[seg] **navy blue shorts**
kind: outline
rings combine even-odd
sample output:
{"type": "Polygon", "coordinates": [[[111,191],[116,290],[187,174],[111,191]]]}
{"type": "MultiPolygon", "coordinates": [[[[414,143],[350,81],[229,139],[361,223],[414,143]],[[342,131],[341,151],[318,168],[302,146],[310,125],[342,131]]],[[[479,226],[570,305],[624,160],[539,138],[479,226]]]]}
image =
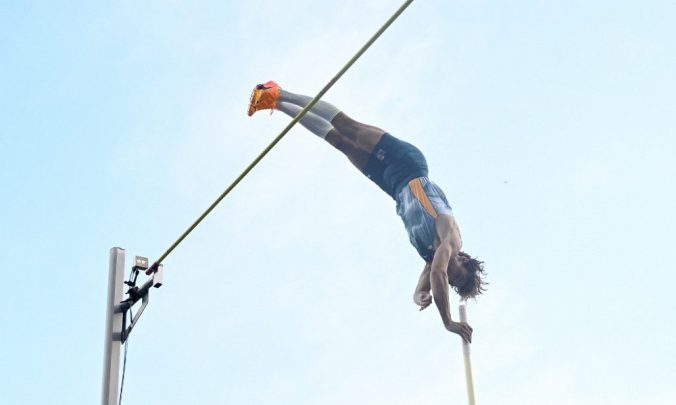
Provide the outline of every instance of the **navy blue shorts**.
{"type": "Polygon", "coordinates": [[[413,179],[420,177],[427,177],[428,173],[428,168],[426,160],[421,151],[414,146],[385,132],[380,141],[374,147],[369,159],[362,172],[395,200],[400,192],[413,179]]]}

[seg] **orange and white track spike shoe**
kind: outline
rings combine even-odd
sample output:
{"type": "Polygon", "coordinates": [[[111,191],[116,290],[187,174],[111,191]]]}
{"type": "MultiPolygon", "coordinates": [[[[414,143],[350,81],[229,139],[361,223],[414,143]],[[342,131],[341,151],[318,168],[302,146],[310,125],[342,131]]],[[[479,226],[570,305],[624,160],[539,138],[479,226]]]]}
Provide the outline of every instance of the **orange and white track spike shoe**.
{"type": "Polygon", "coordinates": [[[280,87],[273,81],[269,81],[263,84],[258,84],[253,90],[250,98],[250,102],[248,108],[248,116],[252,116],[256,111],[270,109],[270,110],[275,110],[280,91],[280,87]]]}

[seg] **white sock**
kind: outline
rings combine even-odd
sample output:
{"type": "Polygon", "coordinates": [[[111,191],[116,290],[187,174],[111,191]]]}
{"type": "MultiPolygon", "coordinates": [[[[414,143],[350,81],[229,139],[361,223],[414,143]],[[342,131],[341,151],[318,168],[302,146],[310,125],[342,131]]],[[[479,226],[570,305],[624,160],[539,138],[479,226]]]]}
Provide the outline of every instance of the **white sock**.
{"type": "MultiPolygon", "coordinates": [[[[319,137],[324,139],[329,132],[333,127],[331,123],[313,112],[315,108],[313,108],[304,115],[300,122],[303,126],[319,137]]],[[[276,108],[293,118],[297,116],[302,109],[300,106],[290,103],[291,102],[278,101],[276,108]]]]}
{"type": "MultiPolygon", "coordinates": [[[[336,106],[324,101],[320,100],[312,107],[311,112],[322,118],[330,123],[337,114],[341,112],[336,106]]],[[[281,88],[278,101],[283,102],[287,102],[303,108],[312,100],[312,97],[292,93],[281,88]]]]}

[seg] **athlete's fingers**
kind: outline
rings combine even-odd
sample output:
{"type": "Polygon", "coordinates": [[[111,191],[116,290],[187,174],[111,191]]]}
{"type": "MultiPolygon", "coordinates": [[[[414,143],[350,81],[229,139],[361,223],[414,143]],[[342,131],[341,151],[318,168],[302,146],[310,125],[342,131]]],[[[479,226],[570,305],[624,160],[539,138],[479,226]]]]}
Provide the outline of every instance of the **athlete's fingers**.
{"type": "Polygon", "coordinates": [[[472,340],[472,332],[473,334],[472,328],[467,325],[466,333],[467,339],[466,339],[470,344],[472,340]]]}

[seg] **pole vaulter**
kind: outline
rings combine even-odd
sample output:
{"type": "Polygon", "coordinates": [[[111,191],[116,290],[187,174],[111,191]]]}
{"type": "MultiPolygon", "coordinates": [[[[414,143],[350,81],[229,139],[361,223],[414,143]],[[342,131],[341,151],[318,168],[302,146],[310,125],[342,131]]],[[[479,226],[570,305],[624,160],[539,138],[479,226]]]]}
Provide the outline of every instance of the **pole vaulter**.
{"type": "MultiPolygon", "coordinates": [[[[248,115],[264,109],[279,109],[293,118],[282,131],[225,190],[151,266],[145,258],[136,257],[129,282],[128,299],[122,300],[124,264],[124,249],[111,248],[104,360],[102,405],[117,405],[122,396],[117,394],[120,345],[125,342],[148,303],[150,288],[162,286],[162,262],[213,210],[298,122],[345,154],[351,162],[397,202],[397,212],[402,218],[412,243],[426,263],[414,293],[414,302],[423,310],[434,301],[446,329],[461,336],[465,346],[471,342],[472,328],[462,319],[457,323],[451,319],[448,294],[449,284],[464,299],[477,297],[483,290],[483,263],[460,250],[462,245],[458,228],[443,191],[427,177],[427,166],[424,156],[417,148],[376,127],[355,121],[334,106],[321,100],[323,96],[404,11],[414,0],[407,0],[328,83],[315,97],[304,96],[286,91],[271,81],[254,87],[250,100],[248,115]],[[140,287],[136,285],[138,274],[143,271],[152,278],[140,287]],[[130,315],[132,308],[139,300],[143,303],[135,316],[130,315]]],[[[467,350],[466,365],[469,358],[467,350]]]]}

